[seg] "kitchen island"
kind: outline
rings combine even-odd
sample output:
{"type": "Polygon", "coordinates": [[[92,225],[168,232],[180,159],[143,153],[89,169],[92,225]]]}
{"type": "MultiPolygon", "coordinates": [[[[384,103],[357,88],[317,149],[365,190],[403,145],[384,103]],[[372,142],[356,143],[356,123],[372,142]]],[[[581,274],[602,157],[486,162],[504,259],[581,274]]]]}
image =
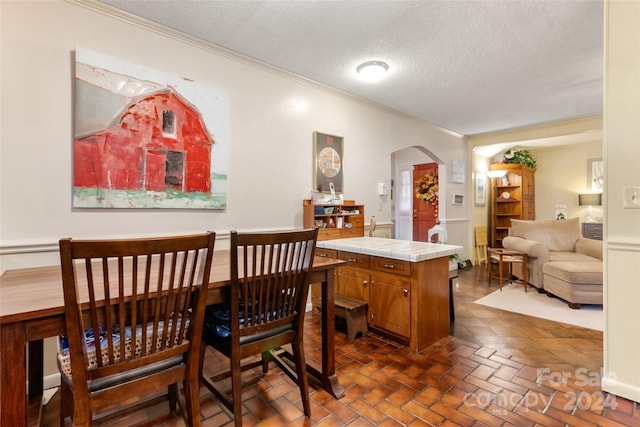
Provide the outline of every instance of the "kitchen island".
{"type": "Polygon", "coordinates": [[[370,237],[356,237],[358,238],[337,239],[318,242],[316,255],[346,260],[349,264],[337,270],[336,293],[360,299],[368,302],[368,324],[371,329],[407,345],[411,351],[418,352],[442,338],[449,336],[449,255],[459,254],[462,250],[461,246],[370,237]]]}

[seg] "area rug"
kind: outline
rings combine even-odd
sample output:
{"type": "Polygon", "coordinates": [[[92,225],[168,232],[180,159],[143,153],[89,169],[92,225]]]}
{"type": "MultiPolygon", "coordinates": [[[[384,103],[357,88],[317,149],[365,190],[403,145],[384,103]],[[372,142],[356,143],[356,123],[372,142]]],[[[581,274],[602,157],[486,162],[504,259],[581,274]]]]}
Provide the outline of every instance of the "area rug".
{"type": "Polygon", "coordinates": [[[602,305],[583,305],[581,309],[577,310],[569,308],[566,302],[560,299],[542,294],[531,288],[525,294],[523,285],[508,284],[504,286],[502,291],[498,290],[486,296],[475,301],[475,303],[512,312],[569,324],[586,328],[603,331],[604,323],[602,305]]]}

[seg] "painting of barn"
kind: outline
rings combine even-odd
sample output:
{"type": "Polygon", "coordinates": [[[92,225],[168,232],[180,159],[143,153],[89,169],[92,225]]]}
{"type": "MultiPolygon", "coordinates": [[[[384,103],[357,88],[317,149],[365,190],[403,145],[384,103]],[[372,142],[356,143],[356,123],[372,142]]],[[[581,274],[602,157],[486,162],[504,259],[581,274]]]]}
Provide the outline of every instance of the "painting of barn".
{"type": "Polygon", "coordinates": [[[121,62],[82,50],[76,52],[76,73],[75,134],[73,152],[74,207],[111,208],[171,208],[226,209],[226,163],[224,141],[226,134],[226,98],[219,91],[207,90],[188,79],[162,77],[158,72],[151,73],[146,69],[137,70],[135,66],[122,66],[121,62]],[[101,62],[100,66],[94,65],[95,61],[101,62]],[[218,131],[212,132],[211,125],[218,131]]]}

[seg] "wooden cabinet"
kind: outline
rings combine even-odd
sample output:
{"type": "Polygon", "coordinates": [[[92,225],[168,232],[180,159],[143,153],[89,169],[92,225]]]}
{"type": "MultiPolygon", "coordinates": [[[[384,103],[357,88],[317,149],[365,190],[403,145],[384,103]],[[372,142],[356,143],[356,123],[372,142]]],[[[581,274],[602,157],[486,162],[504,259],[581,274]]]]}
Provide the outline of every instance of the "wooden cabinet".
{"type": "Polygon", "coordinates": [[[599,240],[603,240],[603,223],[582,223],[582,231],[583,237],[591,239],[599,240]]]}
{"type": "Polygon", "coordinates": [[[411,262],[344,251],[337,251],[337,257],[347,261],[348,265],[337,268],[336,293],[363,300],[368,302],[368,325],[372,329],[408,345],[412,351],[420,351],[439,339],[449,335],[448,278],[448,257],[416,262],[411,262]]]}
{"type": "Polygon", "coordinates": [[[370,327],[378,328],[390,333],[396,338],[408,342],[410,335],[410,281],[407,277],[410,273],[410,263],[396,260],[343,251],[338,251],[338,258],[345,260],[349,263],[347,266],[339,268],[337,274],[336,293],[363,300],[368,302],[368,323],[370,327]]]}
{"type": "Polygon", "coordinates": [[[336,289],[336,293],[366,301],[370,301],[370,256],[361,254],[342,251],[338,251],[338,258],[347,261],[348,265],[338,269],[337,274],[336,289]]]}
{"type": "Polygon", "coordinates": [[[373,327],[382,329],[404,338],[410,339],[411,327],[411,318],[409,314],[411,311],[411,284],[408,277],[399,275],[379,272],[373,272],[371,275],[371,281],[369,297],[369,322],[373,327]]]}
{"type": "Polygon", "coordinates": [[[315,226],[320,226],[318,240],[323,240],[364,236],[364,205],[356,205],[353,200],[345,200],[343,205],[319,204],[311,204],[311,200],[303,200],[303,228],[309,228],[315,226]]]}
{"type": "Polygon", "coordinates": [[[504,178],[491,178],[490,195],[491,206],[490,213],[490,229],[491,237],[490,241],[491,247],[502,248],[502,240],[508,235],[512,219],[518,219],[531,220],[535,219],[535,186],[534,177],[535,171],[525,166],[517,164],[492,164],[490,170],[503,170],[507,172],[504,178]]]}

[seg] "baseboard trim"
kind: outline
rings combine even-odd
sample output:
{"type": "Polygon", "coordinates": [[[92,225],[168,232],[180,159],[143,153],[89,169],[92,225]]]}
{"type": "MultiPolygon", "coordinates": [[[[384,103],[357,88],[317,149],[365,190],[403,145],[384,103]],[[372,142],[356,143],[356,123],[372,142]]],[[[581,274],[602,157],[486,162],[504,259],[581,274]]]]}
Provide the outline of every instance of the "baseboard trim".
{"type": "MultiPolygon", "coordinates": [[[[55,373],[53,374],[47,375],[43,377],[43,390],[46,390],[55,388],[60,386],[61,380],[60,373],[55,373]]],[[[27,390],[28,388],[28,380],[27,382],[27,390]]]]}

